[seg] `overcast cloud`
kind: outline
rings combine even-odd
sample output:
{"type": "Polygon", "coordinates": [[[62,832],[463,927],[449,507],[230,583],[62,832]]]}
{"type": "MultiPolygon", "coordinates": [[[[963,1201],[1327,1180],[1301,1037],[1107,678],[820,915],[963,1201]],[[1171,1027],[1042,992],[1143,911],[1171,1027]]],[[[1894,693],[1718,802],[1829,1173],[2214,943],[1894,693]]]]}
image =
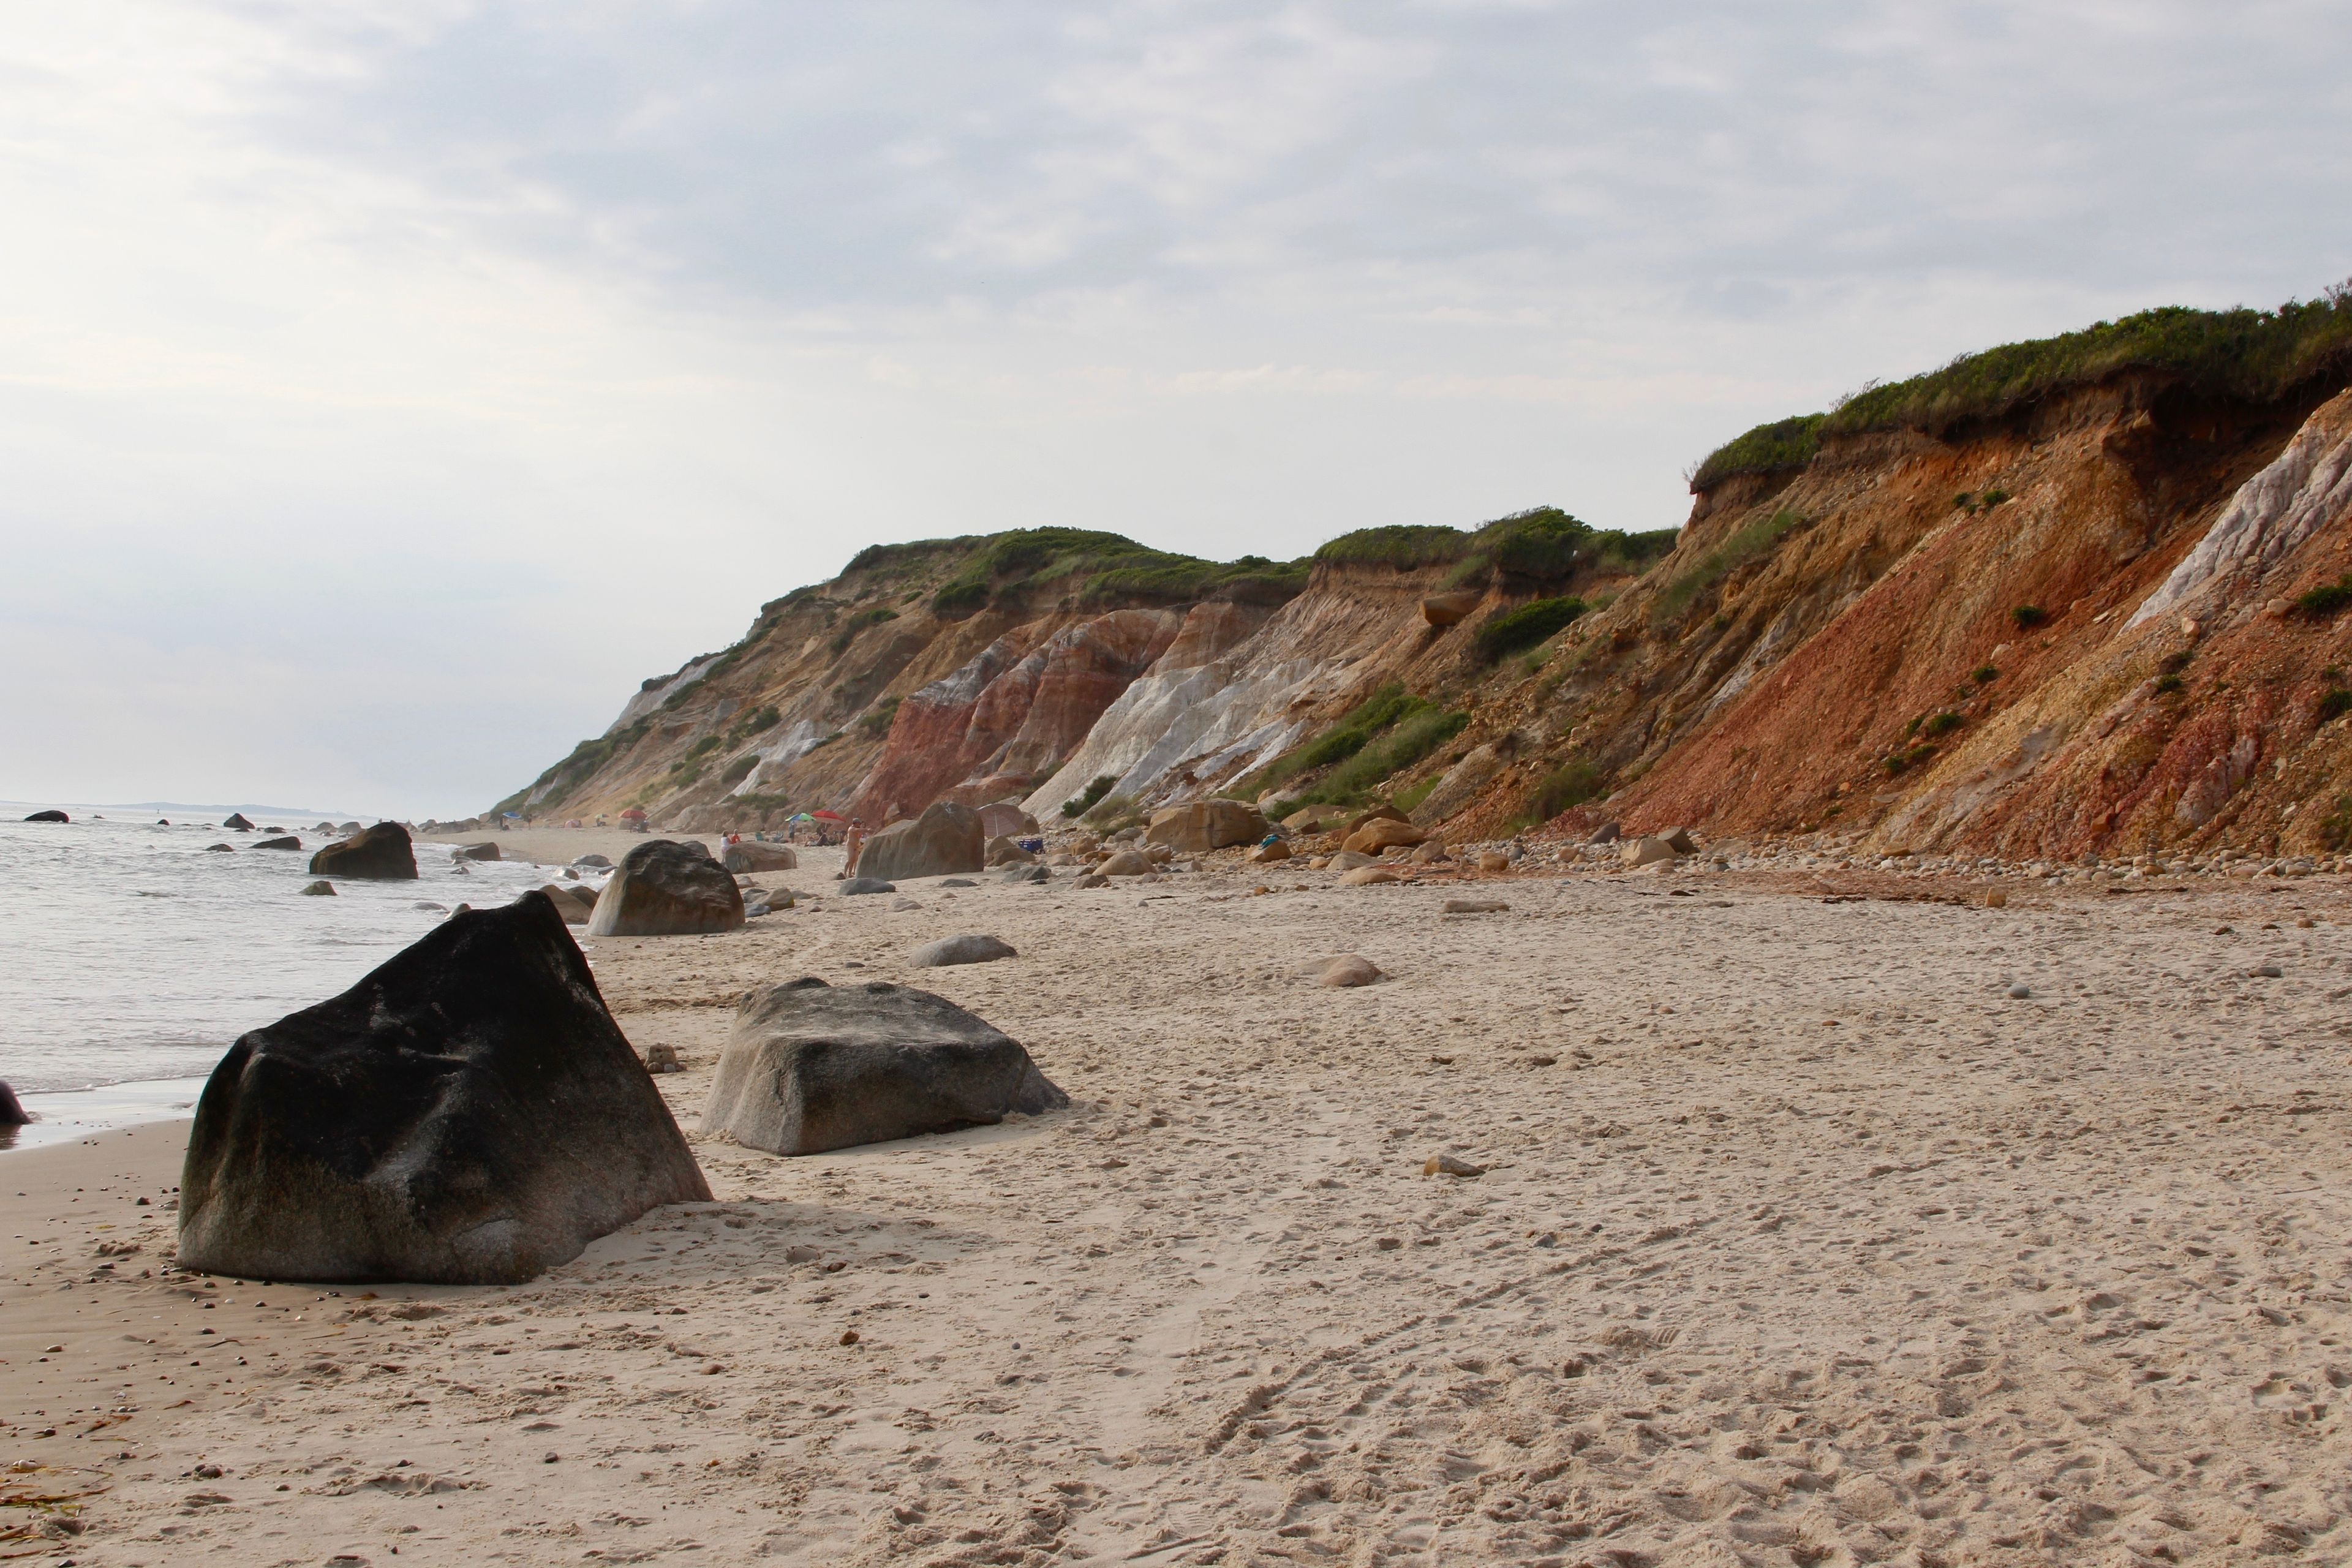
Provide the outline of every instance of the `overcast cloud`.
{"type": "Polygon", "coordinates": [[[865,542],[1046,523],[1093,525],[1207,555],[1300,553],[1337,531],[1380,522],[1472,523],[1538,502],[1625,529],[1678,523],[1686,465],[1745,426],[1985,345],[2167,302],[2275,305],[2352,273],[2351,20],[2329,4],[1545,4],[1538,0],[1351,0],[1351,4],[570,3],[117,0],[107,6],[0,5],[0,539],[1,795],[29,798],[258,798],[415,814],[478,809],[604,724],[636,681],[737,636],[761,600],[829,574],[865,542]]]}

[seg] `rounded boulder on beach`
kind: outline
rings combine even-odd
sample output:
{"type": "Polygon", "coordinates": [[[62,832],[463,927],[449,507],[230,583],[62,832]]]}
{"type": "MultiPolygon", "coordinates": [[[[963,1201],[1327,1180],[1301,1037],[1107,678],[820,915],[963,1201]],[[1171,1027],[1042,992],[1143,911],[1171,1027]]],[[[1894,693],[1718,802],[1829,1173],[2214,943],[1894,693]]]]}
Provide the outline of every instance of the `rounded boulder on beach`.
{"type": "Polygon", "coordinates": [[[698,844],[656,838],[633,847],[601,891],[587,925],[588,934],[601,936],[643,936],[715,933],[736,930],[745,924],[744,902],[733,877],[698,844]]]}

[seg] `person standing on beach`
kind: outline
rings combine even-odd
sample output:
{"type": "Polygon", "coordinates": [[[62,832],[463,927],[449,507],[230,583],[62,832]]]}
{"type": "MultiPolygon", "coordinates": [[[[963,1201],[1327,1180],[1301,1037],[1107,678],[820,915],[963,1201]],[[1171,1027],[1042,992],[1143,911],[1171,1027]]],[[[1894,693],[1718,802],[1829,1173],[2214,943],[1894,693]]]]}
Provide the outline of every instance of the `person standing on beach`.
{"type": "Polygon", "coordinates": [[[861,819],[853,818],[845,837],[845,855],[843,874],[845,878],[856,876],[859,858],[866,835],[866,828],[861,819]]]}

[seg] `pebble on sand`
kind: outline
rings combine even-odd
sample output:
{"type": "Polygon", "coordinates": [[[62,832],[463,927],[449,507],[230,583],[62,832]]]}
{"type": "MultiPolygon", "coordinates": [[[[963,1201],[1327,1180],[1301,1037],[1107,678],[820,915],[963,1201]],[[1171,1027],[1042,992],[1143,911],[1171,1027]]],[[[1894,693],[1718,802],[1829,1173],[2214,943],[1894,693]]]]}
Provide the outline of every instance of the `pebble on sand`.
{"type": "Polygon", "coordinates": [[[1478,1177],[1486,1173],[1486,1167],[1474,1164],[1449,1153],[1441,1153],[1431,1155],[1424,1163],[1422,1173],[1427,1176],[1444,1174],[1462,1178],[1478,1177]]]}
{"type": "Polygon", "coordinates": [[[1375,965],[1360,955],[1346,954],[1333,958],[1322,967],[1318,976],[1318,984],[1327,987],[1353,987],[1370,984],[1384,978],[1383,973],[1375,965]]]}

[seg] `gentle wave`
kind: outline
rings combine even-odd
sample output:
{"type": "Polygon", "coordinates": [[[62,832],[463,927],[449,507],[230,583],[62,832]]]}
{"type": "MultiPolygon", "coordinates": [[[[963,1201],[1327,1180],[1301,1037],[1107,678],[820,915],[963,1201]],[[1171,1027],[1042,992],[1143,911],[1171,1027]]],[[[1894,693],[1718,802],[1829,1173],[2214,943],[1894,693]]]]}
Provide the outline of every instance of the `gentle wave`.
{"type": "Polygon", "coordinates": [[[341,992],[446,917],[420,904],[499,904],[562,875],[559,869],[508,860],[456,868],[445,846],[418,844],[419,881],[336,880],[337,898],[304,896],[310,852],[329,840],[304,823],[283,824],[304,842],[302,852],[250,849],[265,835],[194,825],[93,818],[77,811],[70,824],[0,823],[0,1078],[23,1094],[205,1076],[237,1035],[341,992]],[[232,854],[207,851],[222,841],[236,847],[232,854]]]}

